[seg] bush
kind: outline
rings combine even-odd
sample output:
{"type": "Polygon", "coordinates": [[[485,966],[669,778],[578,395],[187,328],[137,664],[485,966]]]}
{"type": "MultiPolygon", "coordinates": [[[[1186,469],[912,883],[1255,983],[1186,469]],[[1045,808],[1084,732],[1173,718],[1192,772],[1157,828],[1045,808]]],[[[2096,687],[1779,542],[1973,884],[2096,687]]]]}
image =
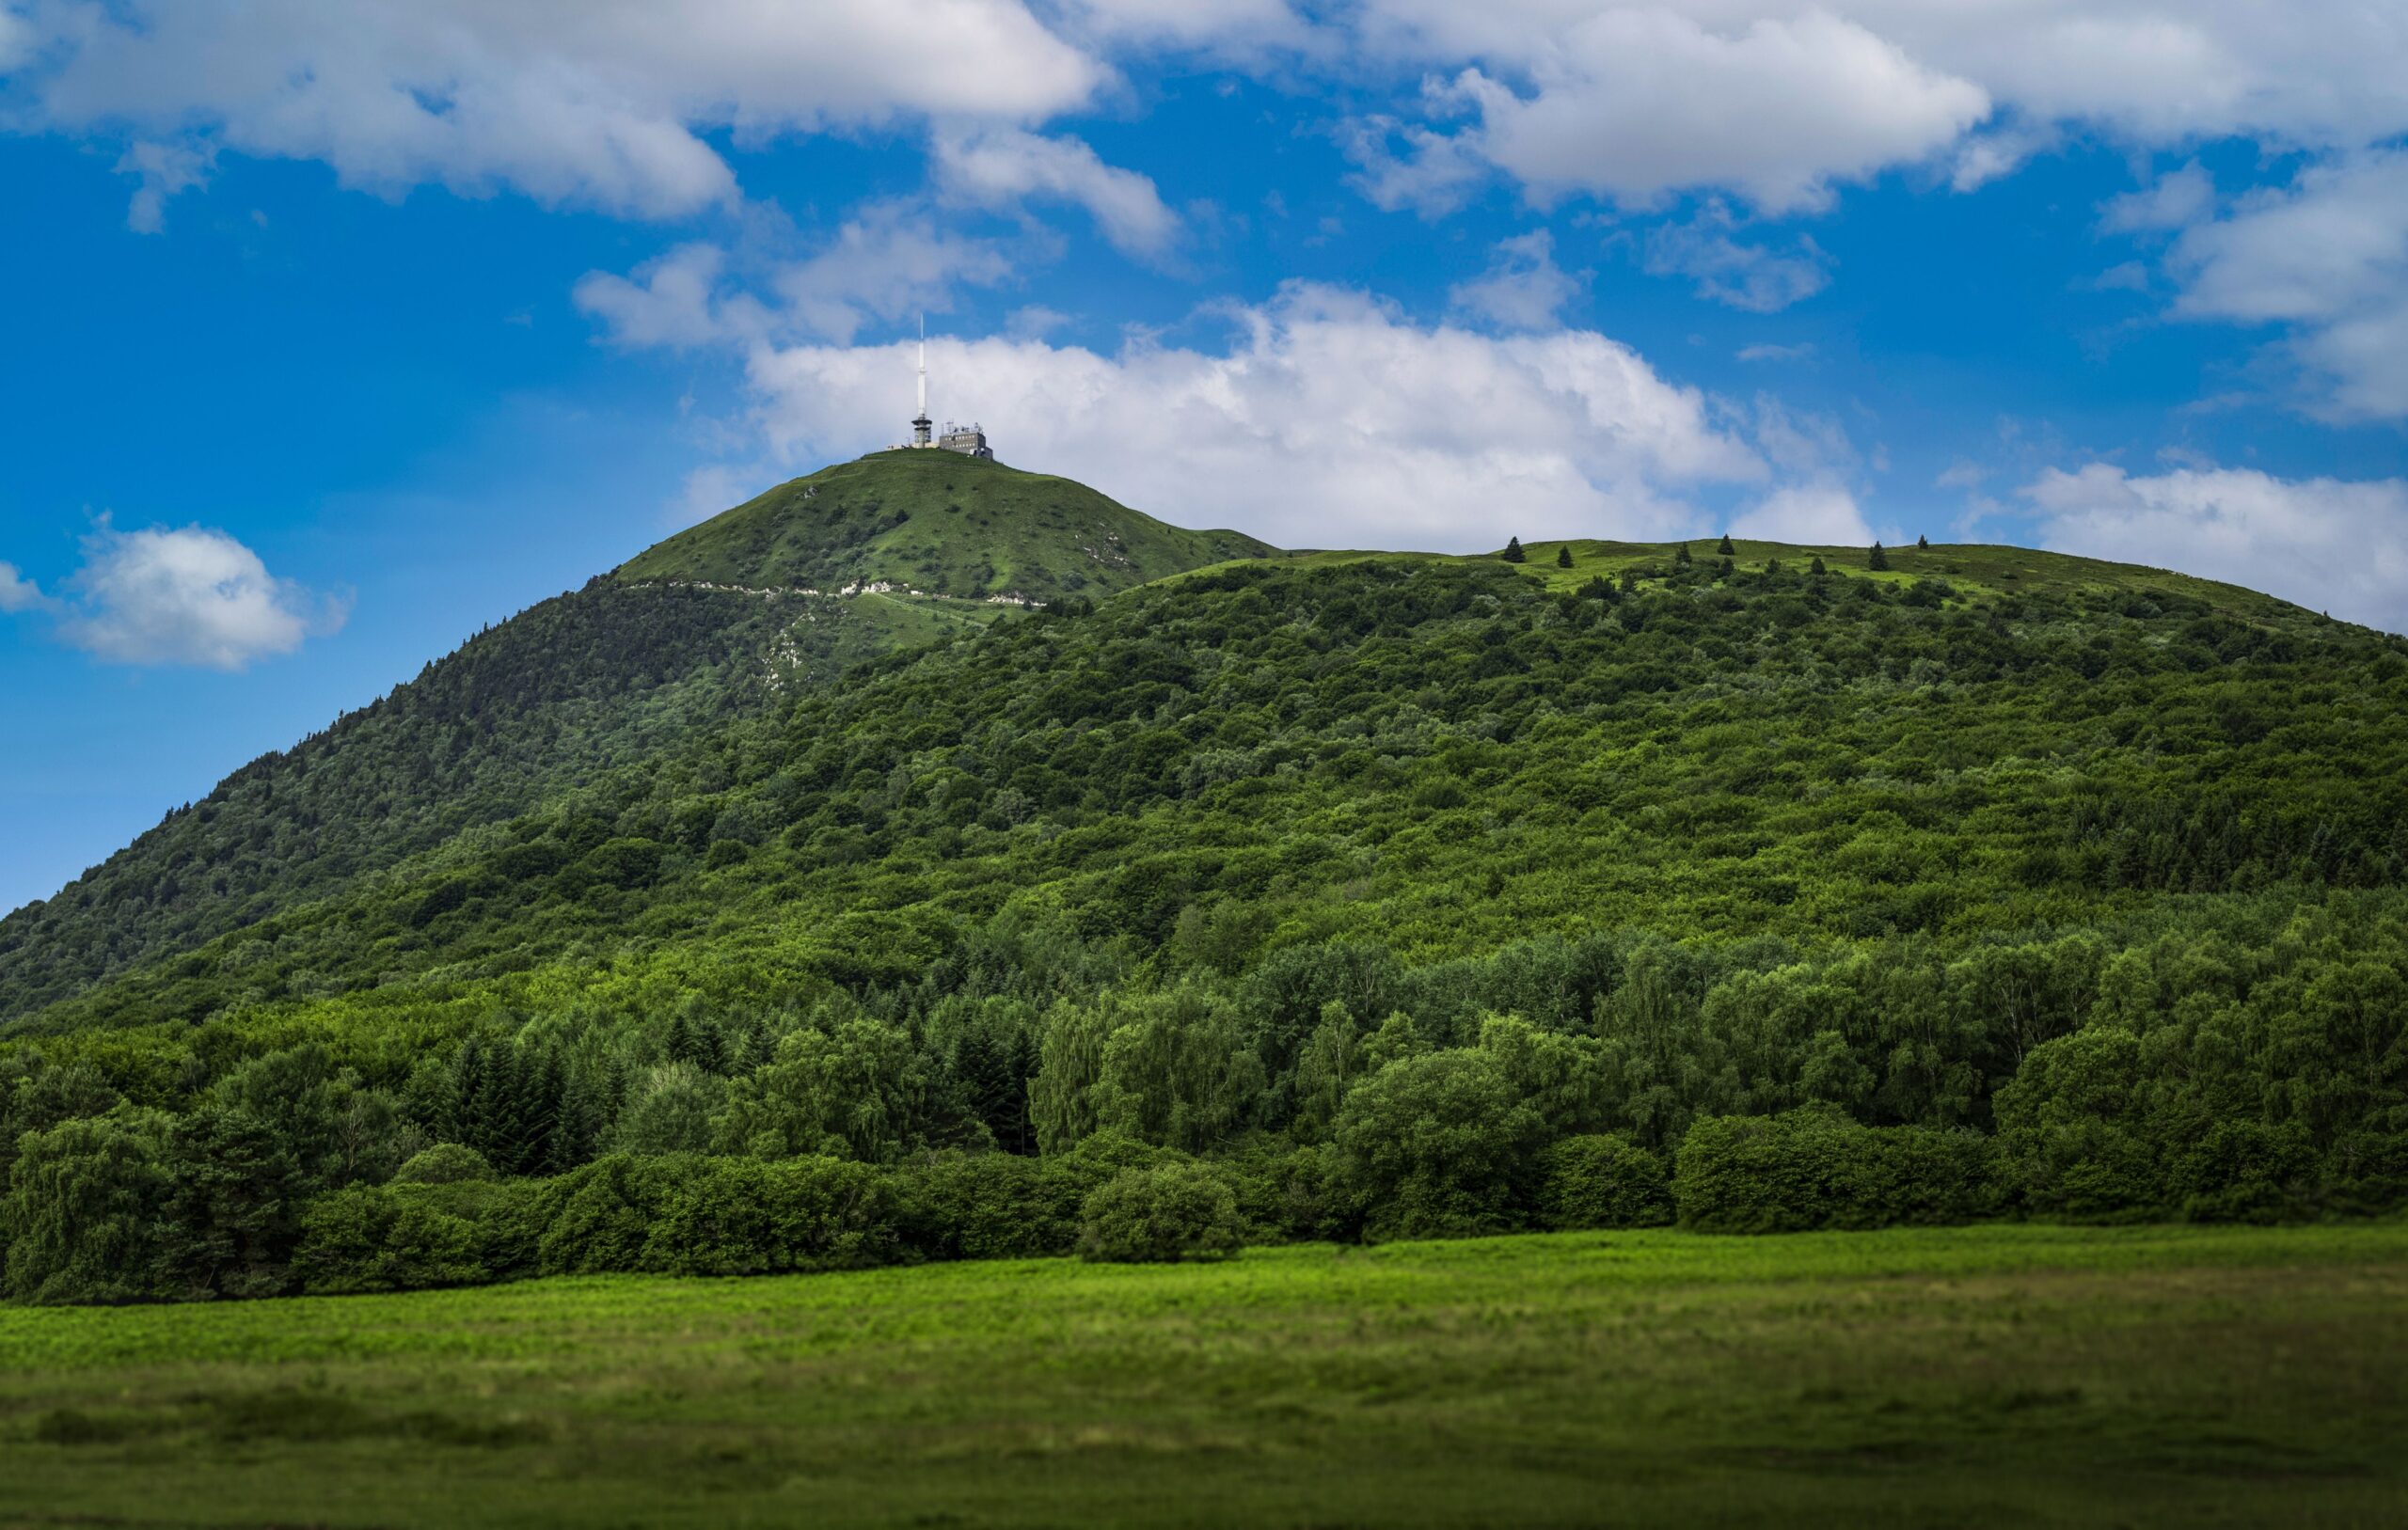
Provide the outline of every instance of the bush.
{"type": "Polygon", "coordinates": [[[1556,1143],[1543,1157],[1545,1177],[1542,1202],[1546,1225],[1560,1230],[1593,1228],[1661,1226],[1673,1221],[1673,1204],[1668,1168],[1661,1157],[1615,1134],[1572,1136],[1556,1143]]]}
{"type": "Polygon", "coordinates": [[[401,1184],[384,1187],[356,1187],[322,1196],[306,1207],[293,1270],[309,1294],[355,1294],[477,1284],[493,1278],[481,1254],[482,1233],[476,1222],[443,1205],[431,1185],[401,1184]]]}
{"type": "Polygon", "coordinates": [[[613,1154],[556,1181],[555,1205],[536,1248],[536,1265],[545,1273],[644,1272],[721,1275],[864,1268],[899,1262],[907,1253],[901,1231],[907,1216],[893,1175],[871,1166],[821,1157],[772,1162],[681,1155],[642,1158],[613,1154]]]}
{"type": "Polygon", "coordinates": [[[1174,1262],[1183,1258],[1220,1258],[1235,1254],[1242,1245],[1242,1225],[1233,1191],[1219,1175],[1198,1163],[1173,1163],[1155,1168],[1127,1169],[1089,1195],[1085,1204],[1078,1253],[1085,1260],[1116,1262],[1174,1262]]]}
{"type": "Polygon", "coordinates": [[[1719,1232],[1766,1232],[1958,1222],[1999,1214],[2002,1203],[1990,1141],[1975,1133],[1909,1127],[1872,1128],[1859,1125],[1831,1107],[1815,1105],[1767,1117],[1704,1117],[1692,1126],[1677,1156],[1673,1191],[1680,1223],[1692,1229],[1719,1232]]]}
{"type": "Polygon", "coordinates": [[[946,1152],[912,1167],[903,1176],[901,1191],[908,1207],[905,1233],[911,1247],[925,1257],[938,1260],[1035,1257],[1070,1253],[1076,1238],[1075,1204],[1068,1216],[1038,1160],[1010,1154],[946,1152]]]}
{"type": "Polygon", "coordinates": [[[493,1169],[483,1157],[472,1148],[454,1143],[440,1143],[425,1149],[412,1157],[394,1173],[393,1182],[434,1185],[470,1181],[490,1180],[495,1177],[493,1169]]]}
{"type": "Polygon", "coordinates": [[[1472,1236],[1525,1227],[1537,1188],[1539,1153],[1545,1144],[1546,1127],[1488,1051],[1455,1049],[1402,1057],[1389,1063],[1348,1094],[1334,1134],[1341,1183],[1363,1217],[1364,1235],[1376,1238],[1472,1236]]]}

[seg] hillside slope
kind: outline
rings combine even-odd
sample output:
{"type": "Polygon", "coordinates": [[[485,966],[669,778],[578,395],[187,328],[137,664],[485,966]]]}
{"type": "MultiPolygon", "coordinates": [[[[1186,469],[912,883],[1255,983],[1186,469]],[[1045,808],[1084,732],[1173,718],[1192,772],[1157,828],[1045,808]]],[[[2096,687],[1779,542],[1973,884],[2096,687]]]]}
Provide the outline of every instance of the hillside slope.
{"type": "Polygon", "coordinates": [[[255,760],[53,897],[0,919],[0,1022],[68,998],[105,975],[168,955],[348,887],[356,879],[580,787],[612,768],[673,754],[724,723],[880,654],[975,631],[1004,609],[990,593],[1038,601],[1095,593],[1264,548],[1232,532],[1194,533],[1149,519],[1078,484],[943,452],[884,452],[794,481],[657,545],[618,571],[490,628],[391,693],[295,746],[255,760]],[[949,598],[837,590],[882,581],[949,598]]]}
{"type": "Polygon", "coordinates": [[[621,582],[688,581],[830,591],[875,582],[890,582],[927,594],[977,602],[1002,596],[1033,605],[1072,595],[1098,596],[1208,563],[1262,556],[1273,549],[1238,532],[1183,530],[1137,513],[1080,483],[946,451],[904,450],[877,453],[795,480],[655,546],[616,571],[621,582]]]}
{"type": "MultiPolygon", "coordinates": [[[[40,1301],[357,1291],[569,1271],[737,1272],[1068,1251],[1099,1188],[1223,1194],[1214,1238],[1366,1238],[1664,1221],[1731,1232],[1986,1218],[2273,1220],[2366,1213],[2408,1205],[2408,643],[2226,591],[2035,555],[1927,577],[1776,548],[1757,558],[1590,546],[1560,565],[1410,556],[1252,560],[1029,611],[872,656],[323,894],[135,962],[0,1028],[0,1232],[8,1294],[40,1301]]],[[[969,602],[895,595],[878,608],[938,618],[969,602]]],[[[639,594],[779,605],[759,595],[615,585],[639,594]]]]}

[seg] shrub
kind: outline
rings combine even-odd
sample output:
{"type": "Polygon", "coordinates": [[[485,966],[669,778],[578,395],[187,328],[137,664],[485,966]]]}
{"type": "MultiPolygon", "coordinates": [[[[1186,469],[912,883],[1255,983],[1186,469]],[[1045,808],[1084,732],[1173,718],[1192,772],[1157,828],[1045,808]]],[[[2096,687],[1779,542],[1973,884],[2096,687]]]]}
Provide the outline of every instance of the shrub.
{"type": "Polygon", "coordinates": [[[482,1234],[475,1221],[442,1204],[433,1185],[401,1184],[384,1187],[354,1187],[319,1197],[305,1209],[293,1270],[309,1294],[354,1294],[474,1284],[491,1279],[493,1273],[481,1255],[482,1234]]]}
{"type": "Polygon", "coordinates": [[[1341,1182],[1363,1216],[1364,1235],[1374,1238],[1463,1236],[1511,1230],[1527,1223],[1527,1209],[1535,1198],[1539,1152],[1545,1143],[1545,1127],[1491,1053],[1465,1049],[1408,1055],[1390,1062],[1349,1093],[1334,1132],[1341,1182]]]}
{"type": "Polygon", "coordinates": [[[1219,1175],[1200,1164],[1176,1163],[1124,1171],[1088,1196],[1084,1206],[1079,1253],[1086,1260],[1117,1262],[1173,1262],[1184,1258],[1220,1258],[1235,1254],[1242,1244],[1242,1226],[1233,1191],[1219,1175]]]}
{"type": "Polygon", "coordinates": [[[1668,1167],[1660,1156],[1614,1134],[1567,1137],[1547,1149],[1543,1159],[1545,1176],[1542,1204],[1546,1225],[1559,1229],[1661,1226],[1673,1221],[1673,1206],[1668,1167]]]}
{"type": "Polygon", "coordinates": [[[893,1175],[868,1165],[824,1158],[804,1158],[774,1162],[679,1154],[657,1157],[610,1156],[562,1177],[536,1251],[536,1264],[544,1273],[631,1271],[721,1275],[863,1268],[897,1262],[904,1256],[904,1208],[893,1175]]]}
{"type": "Polygon", "coordinates": [[[493,1169],[483,1157],[472,1148],[455,1143],[439,1143],[418,1153],[402,1165],[393,1175],[394,1182],[435,1185],[469,1181],[490,1180],[495,1177],[493,1169]]]}
{"type": "Polygon", "coordinates": [[[1019,1258],[1068,1254],[1076,1246],[1079,1196],[1065,1197],[1066,1177],[1052,1175],[1035,1159],[996,1152],[970,1154],[948,1151],[915,1166],[905,1175],[901,1191],[908,1205],[907,1236],[913,1249],[931,1259],[1019,1258]]]}
{"type": "Polygon", "coordinates": [[[1767,1117],[1726,1116],[1702,1118],[1691,1127],[1677,1157],[1673,1191],[1680,1222],[1698,1231],[1765,1232],[1957,1222],[1997,1214],[2002,1207],[1990,1142],[1975,1133],[1910,1127],[1874,1128],[1859,1125],[1830,1106],[1812,1106],[1767,1117]]]}

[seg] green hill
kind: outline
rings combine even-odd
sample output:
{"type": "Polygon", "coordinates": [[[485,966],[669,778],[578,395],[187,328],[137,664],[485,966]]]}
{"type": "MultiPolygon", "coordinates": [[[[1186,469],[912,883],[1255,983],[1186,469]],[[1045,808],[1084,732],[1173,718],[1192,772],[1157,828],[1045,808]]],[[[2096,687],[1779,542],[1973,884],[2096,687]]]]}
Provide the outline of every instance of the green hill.
{"type": "MultiPolygon", "coordinates": [[[[2408,644],[2225,586],[2011,548],[1827,549],[1574,544],[1569,560],[1323,553],[1192,564],[1212,548],[1120,512],[1125,569],[1030,511],[1067,602],[1027,611],[974,598],[1038,582],[1001,549],[1006,490],[1044,480],[930,453],[834,468],[664,544],[601,586],[625,599],[721,601],[759,614],[765,641],[826,643],[725,714],[640,738],[517,809],[289,894],[263,883],[237,929],[150,925],[151,903],[78,907],[69,926],[8,922],[0,1138],[17,1157],[8,1289],[36,1299],[357,1289],[566,1270],[774,1269],[1069,1248],[1089,1191],[1142,1169],[1217,1179],[1251,1237],[1380,1237],[1663,1219],[1731,1230],[2028,1216],[2283,1219],[2408,1203],[2408,644]],[[389,1181],[429,1144],[500,1177],[453,1187],[389,1181]],[[931,513],[992,538],[914,552],[931,513]],[[873,576],[940,594],[806,594],[873,576]],[[59,953],[76,944],[119,954],[94,982],[59,953]],[[56,1197],[97,1210],[106,1232],[82,1233],[56,1197]],[[269,1177],[274,1205],[227,1191],[269,1177]]],[[[377,798],[312,797],[304,835],[288,799],[259,796],[244,831],[267,844],[373,841],[377,798]]]]}
{"type": "Polygon", "coordinates": [[[615,766],[673,756],[714,727],[878,655],[975,630],[1006,608],[989,594],[1040,601],[1107,593],[1145,579],[1266,548],[1234,532],[1187,532],[1126,509],[1084,486],[943,451],[878,453],[786,484],[649,549],[617,572],[485,631],[407,684],[291,749],[261,757],[52,898],[0,920],[0,1021],[72,995],[105,974],[161,958],[351,885],[352,880],[584,785],[615,766]],[[833,594],[849,585],[883,582],[956,598],[927,599],[903,591],[833,594]]]}
{"type": "Polygon", "coordinates": [[[947,451],[901,450],[877,453],[797,479],[657,545],[615,571],[621,582],[705,582],[752,588],[805,589],[830,592],[872,583],[892,583],[924,594],[977,602],[999,598],[1033,605],[1072,595],[1098,596],[1209,563],[1264,555],[1272,548],[1232,531],[1190,531],[1156,521],[1074,481],[947,451]]]}

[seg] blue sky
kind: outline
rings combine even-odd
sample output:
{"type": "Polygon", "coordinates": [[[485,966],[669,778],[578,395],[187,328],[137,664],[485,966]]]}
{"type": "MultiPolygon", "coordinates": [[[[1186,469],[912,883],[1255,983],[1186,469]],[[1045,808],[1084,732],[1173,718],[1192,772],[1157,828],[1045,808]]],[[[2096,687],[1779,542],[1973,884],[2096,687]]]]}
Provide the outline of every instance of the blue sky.
{"type": "Polygon", "coordinates": [[[1005,461],[1077,477],[1168,520],[1237,527],[1283,544],[1487,548],[1515,535],[2008,541],[2183,568],[2400,631],[2408,622],[2408,25],[2377,6],[1986,0],[1984,4],[1366,0],[1340,6],[1125,0],[638,4],[636,0],[355,0],[343,5],[0,0],[0,172],[8,467],[0,489],[0,908],[49,893],[231,768],[372,699],[472,633],[778,480],[895,440],[910,411],[912,316],[929,321],[936,413],[984,421],[1005,461]]]}

